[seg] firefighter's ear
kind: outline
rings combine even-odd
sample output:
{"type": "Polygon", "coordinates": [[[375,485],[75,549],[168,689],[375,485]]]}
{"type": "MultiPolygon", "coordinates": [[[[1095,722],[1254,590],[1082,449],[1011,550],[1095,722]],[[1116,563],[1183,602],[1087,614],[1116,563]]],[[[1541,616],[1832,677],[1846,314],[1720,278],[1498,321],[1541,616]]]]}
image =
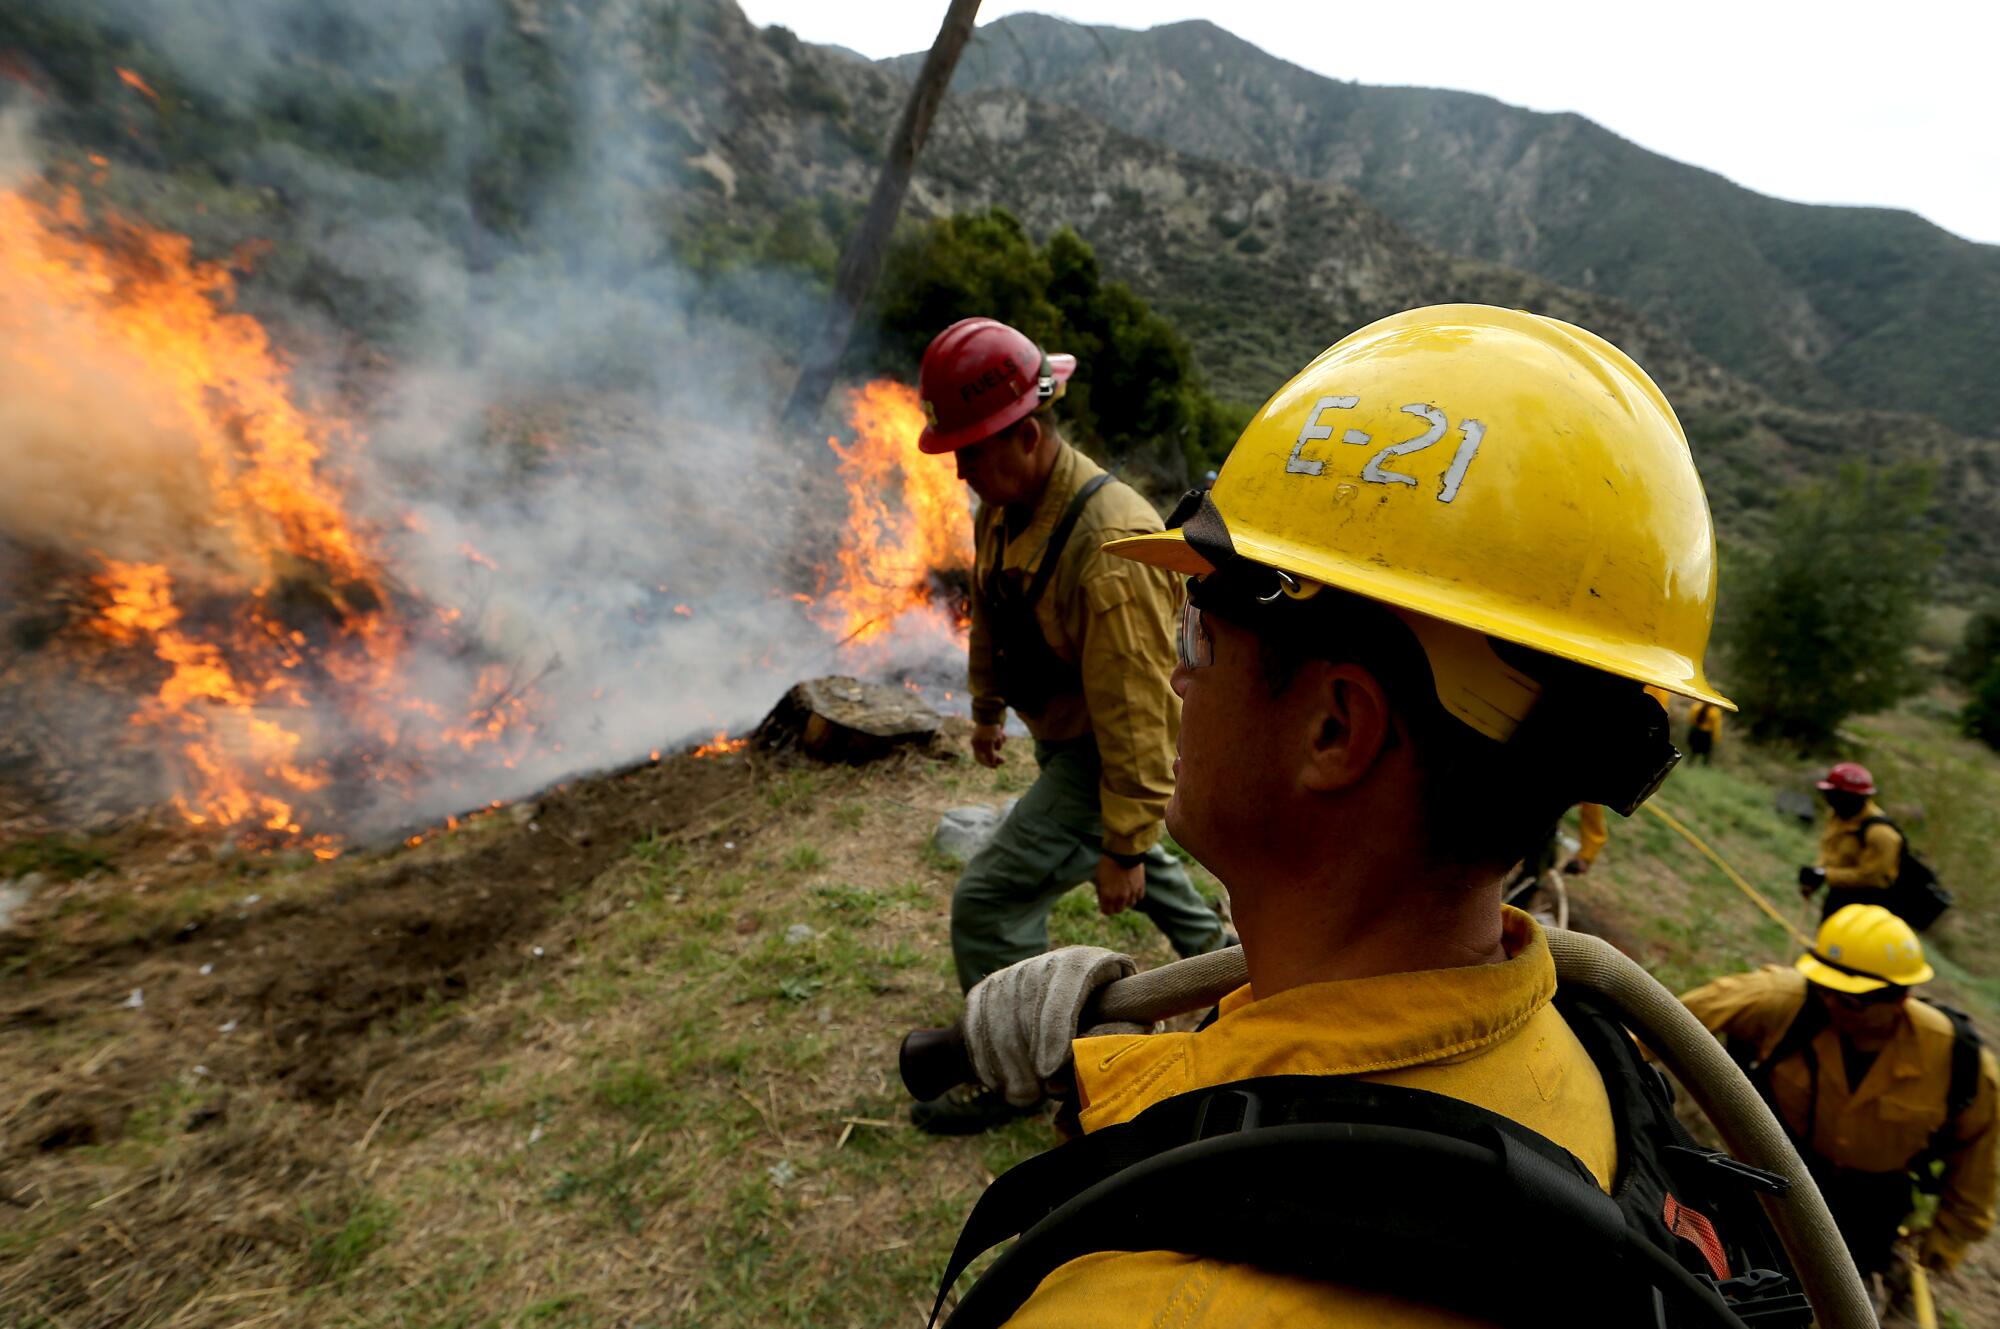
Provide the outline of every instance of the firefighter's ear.
{"type": "Polygon", "coordinates": [[[1044,436],[1043,426],[1035,416],[1029,415],[1021,420],[1016,428],[1015,438],[1023,454],[1030,457],[1039,450],[1044,436]]]}
{"type": "Polygon", "coordinates": [[[1394,745],[1394,726],[1389,702],[1379,681],[1366,669],[1354,663],[1309,662],[1296,684],[1304,687],[1314,734],[1302,778],[1307,790],[1318,793],[1340,792],[1362,782],[1373,770],[1386,749],[1394,745]]]}

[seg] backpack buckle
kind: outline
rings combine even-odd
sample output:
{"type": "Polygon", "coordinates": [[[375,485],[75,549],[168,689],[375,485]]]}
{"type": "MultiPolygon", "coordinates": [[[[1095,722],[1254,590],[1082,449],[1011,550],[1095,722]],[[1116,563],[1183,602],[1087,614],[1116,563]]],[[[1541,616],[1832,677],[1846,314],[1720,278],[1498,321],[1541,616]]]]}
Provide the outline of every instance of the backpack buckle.
{"type": "Polygon", "coordinates": [[[1661,1151],[1665,1155],[1677,1156],[1723,1173],[1732,1181],[1773,1196],[1784,1195],[1790,1190],[1790,1183],[1787,1178],[1743,1162],[1723,1152],[1673,1144],[1661,1151]]]}
{"type": "Polygon", "coordinates": [[[1254,1129],[1262,1122],[1262,1105],[1258,1094],[1239,1088],[1225,1087],[1209,1094],[1202,1100],[1194,1122],[1191,1143],[1254,1129]]]}

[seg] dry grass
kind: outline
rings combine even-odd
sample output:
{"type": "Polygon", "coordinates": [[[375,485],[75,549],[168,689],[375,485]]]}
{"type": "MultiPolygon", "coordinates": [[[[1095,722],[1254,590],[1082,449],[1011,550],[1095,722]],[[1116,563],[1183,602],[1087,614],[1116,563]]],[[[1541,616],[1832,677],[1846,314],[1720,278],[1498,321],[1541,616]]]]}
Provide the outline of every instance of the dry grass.
{"type": "MultiPolygon", "coordinates": [[[[905,1029],[949,1019],[958,1004],[943,937],[953,870],[925,848],[939,811],[1018,793],[1030,772],[913,757],[858,771],[686,761],[542,800],[538,823],[566,838],[551,854],[523,818],[492,818],[416,849],[314,869],[286,868],[248,887],[201,864],[160,876],[139,904],[115,909],[116,880],[78,889],[0,956],[13,971],[0,1007],[0,1324],[27,1326],[450,1326],[883,1325],[920,1323],[956,1228],[986,1180],[1050,1140],[1036,1120],[975,1141],[934,1141],[908,1128],[893,1053],[905,1029]],[[354,987],[328,977],[397,954],[403,967],[354,987]],[[457,945],[425,968],[410,961],[411,935],[457,945]],[[505,871],[536,884],[526,893],[494,893],[490,875],[505,871]],[[147,992],[143,1011],[118,1004],[138,984],[147,992]],[[245,910],[239,900],[268,884],[268,903],[245,910]]],[[[1650,817],[1619,824],[1596,872],[1575,887],[1579,911],[1676,984],[1788,954],[1790,944],[1709,867],[1650,817]]],[[[1716,770],[1679,773],[1662,797],[1787,908],[1790,871],[1811,837],[1770,812],[1771,780],[1793,778],[1788,765],[1731,747],[1716,770]]],[[[1163,961],[1168,949],[1142,918],[1098,919],[1086,891],[1058,909],[1058,940],[1106,942],[1163,961]]],[[[1941,1294],[1971,1326],[1999,1302],[1985,1264],[1941,1294]]]]}

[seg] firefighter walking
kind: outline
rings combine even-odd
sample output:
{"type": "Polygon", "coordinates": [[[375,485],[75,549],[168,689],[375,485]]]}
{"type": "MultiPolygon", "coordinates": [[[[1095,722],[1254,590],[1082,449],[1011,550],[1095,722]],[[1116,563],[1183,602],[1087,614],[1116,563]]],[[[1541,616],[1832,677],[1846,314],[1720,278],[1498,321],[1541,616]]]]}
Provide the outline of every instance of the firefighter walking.
{"type": "Polygon", "coordinates": [[[1838,762],[1816,784],[1830,813],[1822,832],[1816,863],[1799,869],[1800,892],[1809,898],[1825,886],[1823,920],[1851,903],[1890,904],[1889,890],[1895,885],[1904,848],[1903,837],[1874,800],[1878,790],[1871,772],[1856,762],[1838,762]]]}
{"type": "MultiPolygon", "coordinates": [[[[1127,563],[1102,552],[1107,541],[1162,529],[1153,506],[1061,439],[1052,408],[1076,366],[1072,356],[1044,354],[1025,334],[991,319],[966,319],[943,331],[924,353],[919,388],[929,421],[919,443],[924,453],[949,454],[978,499],[969,658],[974,756],[989,768],[1007,761],[1006,715],[1012,708],[1031,733],[1038,777],[991,839],[968,863],[953,893],[951,947],[962,987],[1048,947],[1047,918],[1057,898],[1082,881],[1094,882],[1100,910],[1108,916],[1133,908],[1151,918],[1182,957],[1221,947],[1225,926],[1161,842],[1161,818],[1170,794],[1180,705],[1168,686],[1180,589],[1171,573],[1127,563]]],[[[1011,1116],[997,1096],[917,1106],[918,1124],[941,1133],[978,1130],[1011,1116]]]]}
{"type": "Polygon", "coordinates": [[[1684,1004],[1727,1043],[1798,1146],[1863,1273],[1891,1273],[1898,1230],[1912,1212],[1913,1182],[1939,1196],[1935,1218],[1919,1237],[1917,1255],[1928,1269],[1951,1269],[1994,1225],[1999,1137],[1995,1124],[2000,1071],[1964,1017],[1918,997],[1913,990],[1934,976],[1917,935],[1904,921],[1878,905],[1849,904],[1824,920],[1813,947],[1790,969],[1775,967],[1717,980],[1683,995],[1684,1004]]]}

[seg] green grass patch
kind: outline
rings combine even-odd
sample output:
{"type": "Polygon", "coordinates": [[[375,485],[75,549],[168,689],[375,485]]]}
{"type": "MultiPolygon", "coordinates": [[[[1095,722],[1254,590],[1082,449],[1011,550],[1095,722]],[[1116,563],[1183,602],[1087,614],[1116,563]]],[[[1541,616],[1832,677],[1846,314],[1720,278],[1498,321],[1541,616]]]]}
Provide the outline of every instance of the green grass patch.
{"type": "Polygon", "coordinates": [[[338,1283],[356,1272],[389,1237],[395,1213],[389,1205],[366,1193],[353,1198],[343,1209],[333,1216],[318,1214],[310,1205],[302,1207],[302,1217],[312,1234],[307,1251],[307,1267],[312,1283],[338,1283]]]}

